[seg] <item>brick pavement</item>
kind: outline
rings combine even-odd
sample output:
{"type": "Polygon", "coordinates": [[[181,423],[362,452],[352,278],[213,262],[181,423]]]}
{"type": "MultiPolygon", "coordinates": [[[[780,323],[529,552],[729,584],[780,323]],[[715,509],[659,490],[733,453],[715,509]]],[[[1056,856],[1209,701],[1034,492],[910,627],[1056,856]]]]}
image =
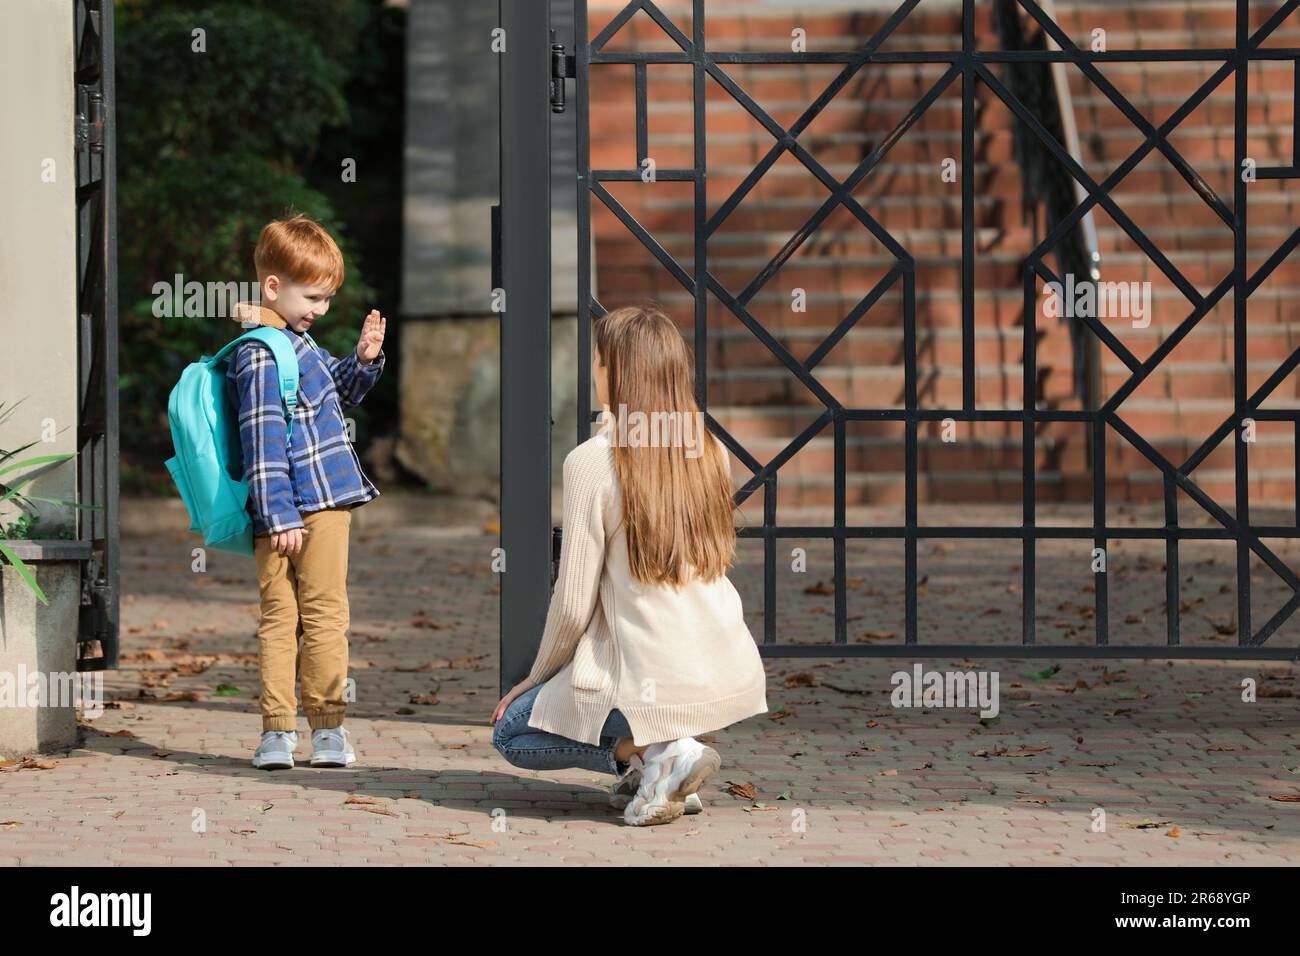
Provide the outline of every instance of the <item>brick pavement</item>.
{"type": "MultiPolygon", "coordinates": [[[[488,564],[497,539],[476,526],[446,529],[406,522],[390,530],[354,529],[351,573],[352,667],[358,698],[347,721],[360,761],[351,769],[257,772],[247,764],[259,733],[255,660],[256,588],[251,561],[213,552],[204,575],[190,572],[191,536],[173,533],[123,539],[124,665],[106,683],[117,705],[86,726],[82,745],[48,757],[54,768],[0,772],[0,864],[786,864],[1288,864],[1300,855],[1300,803],[1272,798],[1300,795],[1299,681],[1295,664],[1110,661],[1020,661],[927,660],[927,669],[997,669],[1002,690],[999,720],[984,723],[972,709],[896,709],[890,705],[890,673],[911,668],[913,660],[768,660],[770,713],[712,735],[725,766],[703,794],[707,812],[662,827],[628,828],[605,802],[610,777],[579,771],[536,773],[509,767],[491,747],[487,718],[496,700],[498,583],[488,564]],[[1253,704],[1240,700],[1243,676],[1266,689],[1253,704]],[[1092,832],[1094,808],[1105,810],[1106,832],[1092,832]]],[[[980,642],[1018,634],[1017,550],[963,541],[922,543],[922,640],[942,633],[980,642]]],[[[889,553],[850,558],[852,639],[890,642],[901,632],[900,564],[889,553]]],[[[1204,555],[1183,556],[1184,640],[1226,641],[1231,563],[1216,544],[1204,555]]],[[[1040,639],[1089,639],[1090,579],[1075,566],[1078,554],[1064,545],[1051,574],[1040,571],[1040,639]]],[[[1112,554],[1112,588],[1134,604],[1110,609],[1115,624],[1162,634],[1160,552],[1129,544],[1112,554]]],[[[814,585],[829,578],[828,557],[810,548],[807,573],[778,575],[782,637],[813,640],[824,638],[832,599],[814,585]]],[[[735,573],[756,633],[762,633],[753,553],[735,573]]],[[[1256,596],[1266,605],[1276,589],[1260,578],[1256,596]]],[[[1274,636],[1295,644],[1296,621],[1274,636]]]]}

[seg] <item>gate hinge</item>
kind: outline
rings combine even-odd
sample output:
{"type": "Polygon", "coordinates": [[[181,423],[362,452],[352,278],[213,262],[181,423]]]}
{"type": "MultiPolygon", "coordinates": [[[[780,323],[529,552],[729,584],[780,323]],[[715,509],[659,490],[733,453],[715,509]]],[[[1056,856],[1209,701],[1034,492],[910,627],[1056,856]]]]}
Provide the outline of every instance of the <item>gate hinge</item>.
{"type": "Polygon", "coordinates": [[[105,669],[107,663],[106,650],[111,638],[110,632],[111,624],[107,604],[107,591],[100,582],[83,589],[83,602],[79,608],[79,632],[77,642],[76,667],[78,671],[93,671],[105,669]]]}
{"type": "Polygon", "coordinates": [[[77,150],[98,153],[103,151],[105,121],[104,98],[102,92],[93,86],[80,84],[77,90],[77,98],[78,110],[75,117],[75,145],[77,150]]]}
{"type": "Polygon", "coordinates": [[[551,31],[551,74],[550,83],[551,87],[550,100],[553,113],[563,113],[565,109],[565,78],[576,78],[576,57],[572,54],[566,54],[564,44],[557,41],[555,31],[551,31]]]}

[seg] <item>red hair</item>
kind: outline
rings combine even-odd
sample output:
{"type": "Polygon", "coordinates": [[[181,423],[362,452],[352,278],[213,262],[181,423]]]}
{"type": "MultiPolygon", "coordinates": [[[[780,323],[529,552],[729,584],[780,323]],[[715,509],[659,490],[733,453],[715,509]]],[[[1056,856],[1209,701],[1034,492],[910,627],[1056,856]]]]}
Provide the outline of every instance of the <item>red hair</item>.
{"type": "Polygon", "coordinates": [[[340,249],[326,230],[316,222],[300,214],[290,219],[271,221],[262,230],[253,256],[259,281],[272,274],[289,281],[309,285],[322,285],[334,290],[343,284],[344,277],[344,260],[340,249]]]}

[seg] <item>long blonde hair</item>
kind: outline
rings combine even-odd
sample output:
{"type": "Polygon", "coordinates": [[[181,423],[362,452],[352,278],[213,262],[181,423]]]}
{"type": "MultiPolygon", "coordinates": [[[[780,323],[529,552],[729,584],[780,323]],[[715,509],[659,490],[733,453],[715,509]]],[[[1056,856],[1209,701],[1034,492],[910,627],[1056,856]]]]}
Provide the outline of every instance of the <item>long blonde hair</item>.
{"type": "Polygon", "coordinates": [[[594,340],[608,374],[608,395],[615,432],[613,455],[621,493],[631,574],[642,583],[681,585],[695,575],[708,582],[722,576],[735,556],[735,533],[729,461],[723,447],[705,428],[693,391],[693,368],[690,352],[679,330],[663,312],[652,306],[614,309],[593,323],[594,340]],[[620,417],[639,412],[646,417],[663,414],[683,428],[687,418],[700,426],[694,431],[695,455],[681,442],[629,442],[621,440],[620,417]]]}

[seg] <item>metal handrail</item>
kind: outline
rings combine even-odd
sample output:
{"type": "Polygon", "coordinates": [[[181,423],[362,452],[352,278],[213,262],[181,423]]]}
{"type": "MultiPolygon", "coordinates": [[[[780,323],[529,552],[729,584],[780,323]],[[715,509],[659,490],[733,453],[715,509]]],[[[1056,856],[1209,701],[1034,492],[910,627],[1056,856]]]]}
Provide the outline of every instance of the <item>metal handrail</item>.
{"type": "MultiPolygon", "coordinates": [[[[1078,131],[1065,62],[1055,60],[1050,66],[1065,147],[1071,157],[1081,166],[1082,162],[1078,131]]],[[[1085,335],[1088,395],[1086,399],[1091,408],[1096,408],[1100,403],[1101,381],[1099,343],[1095,335],[1085,335]]],[[[1088,259],[1090,281],[1097,282],[1101,278],[1101,257],[1093,213],[1090,209],[1079,222],[1088,259]]],[[[1088,192],[1078,180],[1071,176],[1077,203],[1081,205],[1088,199],[1088,192]]],[[[1054,0],[1040,0],[1040,6],[1053,21],[1057,22],[1054,0]]],[[[1058,52],[1061,48],[1049,33],[1045,38],[1047,49],[1058,52]]],[[[1089,463],[1092,464],[1091,429],[1089,433],[1089,463]]]]}

